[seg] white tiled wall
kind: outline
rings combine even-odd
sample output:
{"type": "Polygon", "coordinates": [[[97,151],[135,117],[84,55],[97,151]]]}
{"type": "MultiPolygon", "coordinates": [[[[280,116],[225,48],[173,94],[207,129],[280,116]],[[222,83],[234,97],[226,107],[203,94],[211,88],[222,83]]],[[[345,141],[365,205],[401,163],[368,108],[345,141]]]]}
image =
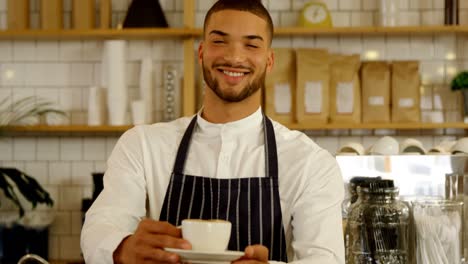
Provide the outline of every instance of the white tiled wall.
{"type": "MultiPolygon", "coordinates": [[[[81,198],[91,197],[92,191],[91,172],[104,171],[106,167],[105,161],[117,141],[117,137],[61,137],[4,137],[0,139],[0,166],[10,166],[19,168],[36,177],[50,192],[55,202],[54,208],[58,215],[51,229],[50,248],[50,257],[54,259],[80,259],[79,238],[81,223],[81,198]]],[[[38,95],[51,100],[70,114],[70,123],[81,124],[86,122],[87,92],[89,86],[99,83],[102,41],[22,41],[0,40],[0,99],[10,96],[17,98],[27,95],[38,95]]],[[[274,47],[327,47],[333,52],[361,54],[364,61],[370,55],[383,60],[415,59],[421,61],[421,74],[424,82],[422,106],[425,111],[440,111],[444,113],[447,121],[460,121],[458,98],[448,90],[447,83],[456,71],[468,68],[468,35],[461,36],[433,34],[409,35],[404,34],[397,36],[343,36],[279,38],[274,41],[274,47]],[[441,100],[434,100],[435,95],[440,95],[441,100]]],[[[160,94],[162,88],[161,69],[166,63],[175,64],[182,70],[183,53],[182,41],[168,39],[164,40],[130,41],[128,47],[128,75],[130,96],[134,95],[138,85],[139,60],[144,57],[152,57],[157,73],[157,90],[160,94]]],[[[463,131],[452,130],[416,131],[399,132],[391,130],[372,131],[368,130],[340,131],[310,131],[306,132],[320,145],[333,153],[343,144],[349,141],[358,141],[368,147],[380,136],[386,134],[394,135],[400,140],[409,136],[418,138],[429,148],[444,139],[456,139],[463,131]]],[[[377,0],[322,0],[329,6],[336,26],[364,26],[376,24],[377,0]]],[[[403,23],[410,25],[439,24],[443,22],[443,0],[401,0],[400,6],[403,23]]],[[[307,0],[263,0],[271,12],[276,26],[291,26],[296,24],[298,12],[307,0]]],[[[177,28],[182,25],[182,0],[160,0],[170,25],[177,28]]],[[[122,22],[130,0],[113,0],[113,26],[122,22]]],[[[215,0],[197,0],[196,25],[201,26],[205,12],[215,0]]],[[[6,29],[6,0],[0,0],[0,29],[6,29]]],[[[463,0],[459,3],[461,8],[460,17],[462,23],[468,24],[468,1],[463,0]]],[[[39,13],[37,0],[32,0],[33,27],[37,27],[39,13]]],[[[71,0],[65,0],[65,24],[69,25],[71,0]]],[[[161,109],[158,103],[154,110],[160,120],[161,109]]]]}
{"type": "MultiPolygon", "coordinates": [[[[379,0],[322,0],[320,1],[326,3],[331,13],[333,20],[334,26],[371,26],[377,24],[378,4],[379,0]]],[[[434,25],[443,24],[444,20],[444,0],[399,0],[399,23],[402,25],[434,25]]],[[[297,24],[297,14],[301,9],[305,3],[310,2],[309,0],[262,0],[269,9],[272,15],[275,25],[290,26],[297,24]]],[[[199,11],[196,17],[197,25],[201,27],[205,12],[215,0],[198,1],[197,7],[199,11]]],[[[468,24],[468,12],[466,0],[460,0],[460,24],[468,24]]]]}

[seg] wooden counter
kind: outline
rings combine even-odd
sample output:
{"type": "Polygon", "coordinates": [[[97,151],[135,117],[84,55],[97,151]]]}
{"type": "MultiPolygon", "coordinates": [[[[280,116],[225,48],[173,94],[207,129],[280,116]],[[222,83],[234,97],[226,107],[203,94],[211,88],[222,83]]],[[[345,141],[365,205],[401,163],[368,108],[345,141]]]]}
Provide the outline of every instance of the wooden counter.
{"type": "Polygon", "coordinates": [[[52,260],[51,259],[50,264],[84,264],[86,263],[82,260],[52,260]]]}

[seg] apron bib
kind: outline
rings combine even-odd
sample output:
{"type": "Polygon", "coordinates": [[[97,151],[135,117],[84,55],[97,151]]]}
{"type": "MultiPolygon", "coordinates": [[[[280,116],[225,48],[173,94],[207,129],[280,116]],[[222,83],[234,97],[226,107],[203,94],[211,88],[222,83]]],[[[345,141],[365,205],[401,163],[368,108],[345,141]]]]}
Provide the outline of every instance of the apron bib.
{"type": "Polygon", "coordinates": [[[160,221],[166,221],[178,227],[183,219],[222,219],[230,221],[233,225],[228,250],[243,251],[249,245],[259,244],[263,245],[269,249],[269,260],[287,262],[286,248],[278,185],[278,165],[276,143],[272,122],[264,116],[263,121],[265,140],[265,161],[266,177],[227,179],[215,179],[208,177],[185,175],[183,172],[192,134],[196,125],[197,116],[195,116],[186,130],[179,146],[173,171],[166,194],[160,217],[160,221]]]}

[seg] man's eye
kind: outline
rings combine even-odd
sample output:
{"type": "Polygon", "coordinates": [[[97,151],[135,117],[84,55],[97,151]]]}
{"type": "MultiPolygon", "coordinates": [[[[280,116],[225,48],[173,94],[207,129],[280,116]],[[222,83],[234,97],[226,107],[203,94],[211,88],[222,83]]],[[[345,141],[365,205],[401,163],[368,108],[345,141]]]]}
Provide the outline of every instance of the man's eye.
{"type": "Polygon", "coordinates": [[[221,44],[225,42],[222,40],[214,40],[213,43],[217,44],[221,44]]]}
{"type": "Polygon", "coordinates": [[[254,48],[258,48],[258,46],[250,44],[247,44],[248,47],[254,48]]]}

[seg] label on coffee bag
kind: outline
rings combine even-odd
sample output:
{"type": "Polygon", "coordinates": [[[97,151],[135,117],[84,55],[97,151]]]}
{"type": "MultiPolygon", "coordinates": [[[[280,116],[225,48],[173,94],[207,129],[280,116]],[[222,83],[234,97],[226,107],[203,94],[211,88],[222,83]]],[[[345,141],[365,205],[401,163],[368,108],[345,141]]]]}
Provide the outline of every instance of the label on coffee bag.
{"type": "Polygon", "coordinates": [[[288,83],[278,83],[274,85],[275,111],[280,114],[286,114],[291,113],[291,91],[290,84],[288,83]]]}
{"type": "Polygon", "coordinates": [[[305,111],[307,113],[321,113],[322,111],[322,83],[320,82],[306,82],[305,87],[305,97],[304,95],[305,111]]]}
{"type": "Polygon", "coordinates": [[[354,91],[353,83],[351,82],[340,82],[339,84],[338,82],[336,89],[337,89],[336,100],[337,109],[337,113],[344,114],[348,114],[353,112],[354,104],[354,95],[353,91],[354,91]]]}
{"type": "Polygon", "coordinates": [[[410,108],[414,106],[414,100],[411,98],[402,98],[400,99],[398,104],[400,108],[410,108]]]}
{"type": "Polygon", "coordinates": [[[384,105],[384,97],[380,96],[372,96],[368,98],[368,104],[372,106],[379,106],[384,105]]]}

